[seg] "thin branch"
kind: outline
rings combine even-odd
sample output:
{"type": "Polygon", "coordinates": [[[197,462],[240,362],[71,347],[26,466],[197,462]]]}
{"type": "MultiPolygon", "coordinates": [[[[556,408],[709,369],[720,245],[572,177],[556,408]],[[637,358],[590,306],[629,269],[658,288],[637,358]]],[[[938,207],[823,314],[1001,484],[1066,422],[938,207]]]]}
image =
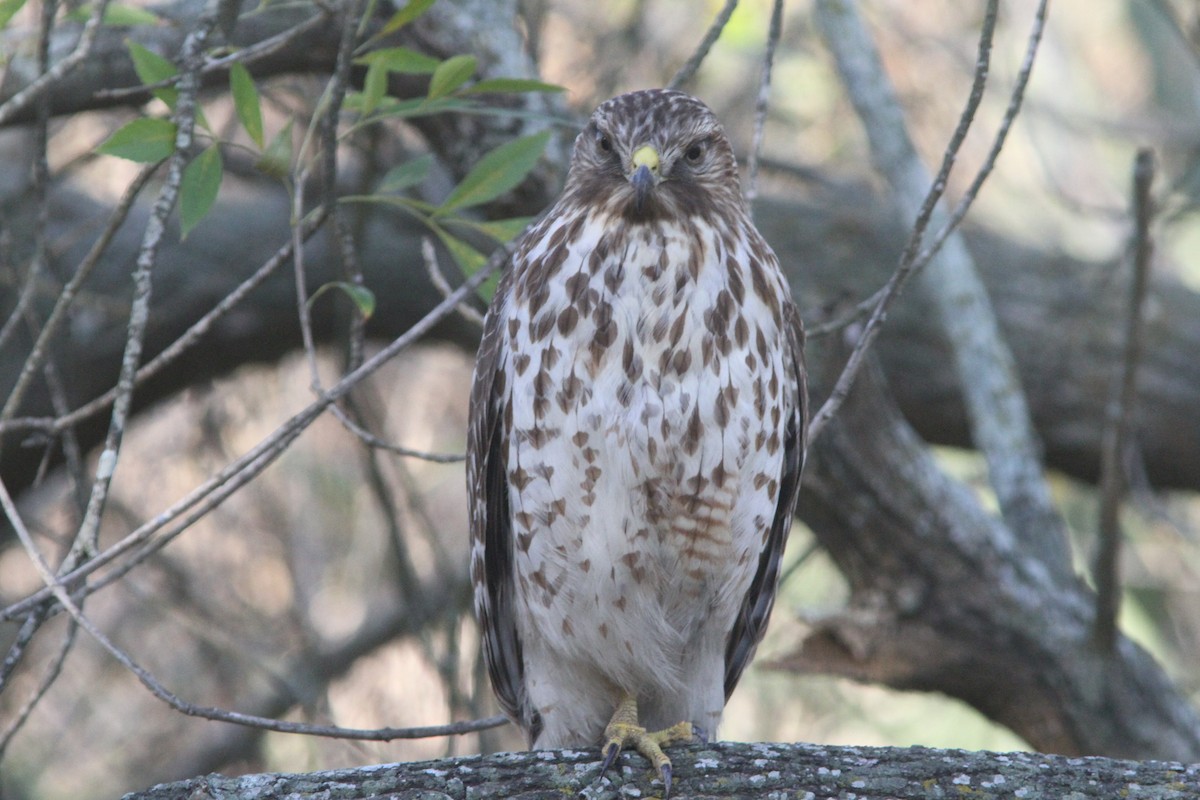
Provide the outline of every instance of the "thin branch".
{"type": "Polygon", "coordinates": [[[47,588],[76,623],[81,627],[116,660],[134,675],[152,694],[178,711],[187,715],[281,732],[360,740],[385,741],[466,734],[506,724],[507,718],[500,716],[441,725],[405,728],[358,729],[290,722],[188,703],[165,687],[149,672],[118,646],[83,613],[44,558],[25,526],[5,485],[0,480],[0,505],[47,588]]]}
{"type": "MultiPolygon", "coordinates": [[[[345,25],[334,70],[330,80],[329,100],[319,124],[323,144],[320,151],[323,201],[332,211],[334,250],[339,256],[341,270],[349,284],[362,288],[363,278],[351,233],[345,219],[343,207],[338,201],[338,163],[339,143],[338,128],[341,111],[349,84],[357,34],[366,22],[363,16],[364,0],[352,0],[347,5],[345,25]]],[[[361,313],[352,313],[348,333],[348,368],[353,369],[361,364],[366,320],[361,313]]],[[[359,180],[370,181],[369,176],[363,175],[359,180]]]]}
{"type": "MultiPolygon", "coordinates": [[[[938,258],[931,260],[924,277],[952,351],[974,443],[987,460],[990,481],[1007,524],[1016,536],[1051,574],[1065,578],[1073,570],[1063,522],[1056,510],[1044,478],[1038,445],[1012,354],[1002,338],[989,298],[960,235],[946,235],[938,258]]],[[[930,219],[945,225],[946,216],[926,189],[930,180],[906,132],[902,112],[883,70],[877,52],[853,1],[819,0],[816,8],[825,41],[832,51],[857,112],[863,119],[876,165],[886,176],[903,208],[931,208],[930,219]]],[[[1026,63],[1031,66],[1044,24],[1047,0],[1041,0],[1029,39],[1026,63]]],[[[997,152],[1021,102],[1014,96],[993,150],[997,152]]],[[[976,77],[986,73],[990,36],[982,37],[976,77]]],[[[994,25],[995,2],[991,2],[984,28],[994,25]]],[[[933,185],[939,194],[945,179],[934,179],[933,185]]],[[[1020,84],[1014,94],[1023,94],[1024,84],[1020,84]]]]}
{"type": "MultiPolygon", "coordinates": [[[[0,433],[5,431],[12,415],[18,407],[33,376],[41,365],[47,351],[51,339],[58,331],[78,293],[125,220],[132,205],[159,165],[155,164],[143,167],[124,192],[103,230],[68,282],[63,287],[24,364],[21,371],[0,412],[0,433]]],[[[60,431],[76,420],[64,425],[50,428],[56,432],[60,431]]]]}
{"type": "MultiPolygon", "coordinates": [[[[1035,16],[1023,61],[1010,95],[1010,100],[988,154],[972,182],[960,199],[945,224],[932,239],[930,244],[913,257],[913,269],[918,270],[938,253],[946,240],[960,225],[994,167],[1012,124],[1019,112],[1032,71],[1034,60],[1045,26],[1047,3],[1042,2],[1035,16]]],[[[844,328],[871,312],[888,294],[890,282],[867,298],[859,302],[834,320],[806,327],[806,336],[816,338],[844,328]]],[[[919,237],[910,238],[909,247],[919,242],[919,237]]]]}
{"type": "Polygon", "coordinates": [[[371,448],[386,451],[400,456],[415,458],[439,464],[459,463],[465,461],[465,454],[455,453],[438,453],[413,449],[387,441],[372,433],[347,415],[343,415],[340,420],[345,428],[371,448]]]}
{"type": "MultiPolygon", "coordinates": [[[[864,361],[867,349],[876,337],[891,304],[896,300],[908,281],[928,260],[917,262],[917,250],[938,201],[944,192],[948,176],[957,158],[957,153],[982,99],[987,77],[991,46],[997,17],[998,0],[990,0],[981,30],[976,69],[970,94],[936,176],[927,190],[898,266],[886,284],[867,301],[871,307],[871,313],[832,392],[810,423],[809,440],[813,442],[844,401],[864,361]]],[[[868,131],[873,126],[866,122],[867,105],[875,106],[874,111],[895,117],[888,122],[903,129],[903,119],[893,92],[882,73],[882,67],[861,22],[852,11],[846,10],[843,16],[839,9],[827,9],[827,2],[818,2],[817,11],[827,44],[836,51],[846,85],[865,85],[857,92],[851,90],[852,99],[863,93],[871,98],[856,100],[868,131]],[[843,24],[851,29],[858,41],[842,43],[843,24]],[[831,30],[830,23],[839,25],[840,34],[831,30]],[[862,61],[852,65],[852,59],[862,61]]],[[[876,147],[876,160],[883,158],[876,147]]],[[[848,316],[860,313],[857,309],[848,316]]]]}
{"type": "Polygon", "coordinates": [[[726,0],[725,6],[720,11],[694,53],[672,78],[667,87],[671,89],[678,89],[693,77],[707,55],[713,44],[717,41],[737,6],[739,0],[726,0]]]}
{"type": "Polygon", "coordinates": [[[30,643],[40,627],[48,617],[47,609],[43,606],[38,606],[27,616],[11,642],[4,660],[0,664],[0,693],[2,693],[25,654],[30,643]]]}
{"type": "MultiPolygon", "coordinates": [[[[367,483],[387,533],[387,539],[391,543],[396,567],[396,584],[406,604],[412,605],[417,602],[416,592],[418,588],[417,571],[413,563],[398,513],[401,505],[385,477],[378,450],[371,448],[364,453],[367,483]]],[[[375,417],[373,406],[364,393],[348,395],[346,404],[357,418],[366,420],[368,416],[375,417]]],[[[348,414],[347,421],[351,421],[348,414]]]]}
{"type": "Polygon", "coordinates": [[[17,711],[8,725],[0,735],[0,760],[2,760],[9,744],[25,723],[38,704],[57,680],[68,655],[74,646],[78,626],[73,620],[68,623],[68,630],[64,635],[57,652],[43,674],[41,679],[24,703],[17,711]]]}
{"type": "MultiPolygon", "coordinates": [[[[49,166],[47,161],[49,108],[46,95],[38,95],[33,134],[36,153],[32,166],[31,198],[35,208],[33,237],[33,249],[25,282],[17,302],[7,321],[0,328],[0,348],[2,348],[24,319],[31,318],[31,304],[46,263],[46,247],[45,234],[48,211],[49,166]]],[[[37,69],[40,75],[49,72],[49,49],[58,7],[58,0],[46,0],[41,4],[37,50],[37,69]]]]}
{"type": "Polygon", "coordinates": [[[67,562],[74,563],[95,551],[101,519],[120,451],[126,424],[130,413],[137,369],[141,361],[145,332],[149,321],[152,286],[152,272],[166,228],[166,219],[175,205],[192,141],[196,113],[196,99],[200,82],[197,72],[202,51],[215,24],[215,16],[206,15],[195,30],[186,37],[182,50],[183,75],[176,102],[176,126],[175,149],[168,160],[166,177],[147,223],[133,276],[134,289],[126,340],[108,432],[98,464],[87,509],[67,562]]]}
{"type": "Polygon", "coordinates": [[[760,157],[769,107],[770,89],[775,52],[781,37],[783,4],[783,0],[774,0],[758,94],[756,99],[754,125],[750,150],[747,162],[747,178],[744,198],[749,207],[757,197],[757,186],[760,157]]]}
{"type": "MultiPolygon", "coordinates": [[[[300,234],[300,225],[294,225],[292,231],[292,258],[298,321],[300,326],[302,345],[310,375],[310,389],[319,396],[323,390],[319,374],[317,357],[309,304],[309,296],[306,283],[305,252],[300,234]]],[[[307,180],[307,168],[300,168],[294,176],[292,196],[292,219],[302,218],[307,180]]]]}
{"type": "MultiPolygon", "coordinates": [[[[423,318],[287,421],[247,453],[224,467],[216,474],[158,515],[62,578],[63,583],[73,586],[100,568],[137,549],[131,559],[143,558],[155,549],[164,545],[252,479],[277,458],[289,444],[334,402],[396,355],[423,337],[439,322],[454,311],[456,305],[474,291],[512,256],[511,247],[507,245],[497,249],[486,265],[468,279],[451,295],[428,312],[423,318]],[[154,534],[166,530],[156,538],[154,534]]],[[[0,611],[0,622],[21,618],[54,594],[45,587],[12,604],[0,611]]],[[[115,570],[123,573],[134,566],[137,561],[129,561],[115,570]]],[[[107,583],[103,582],[85,587],[88,594],[107,583]]]]}
{"type": "Polygon", "coordinates": [[[1137,373],[1144,347],[1144,315],[1152,249],[1150,230],[1153,214],[1153,201],[1150,194],[1155,170],[1153,152],[1143,147],[1136,155],[1133,173],[1133,201],[1134,223],[1131,282],[1122,348],[1123,356],[1119,375],[1106,408],[1105,429],[1102,437],[1099,530],[1099,546],[1094,565],[1094,579],[1097,591],[1094,639],[1103,651],[1110,652],[1115,645],[1121,589],[1119,571],[1121,532],[1118,514],[1128,484],[1125,474],[1130,448],[1137,393],[1137,373]]]}
{"type": "Polygon", "coordinates": [[[70,72],[89,56],[102,25],[102,21],[110,0],[100,0],[95,5],[72,52],[41,75],[24,89],[15,94],[0,106],[0,126],[4,126],[27,106],[70,72]]]}
{"type": "Polygon", "coordinates": [[[987,178],[991,174],[1012,126],[1020,111],[1045,27],[1049,0],[1041,0],[1034,17],[1022,63],[1010,94],[1010,99],[988,154],[972,182],[955,207],[945,224],[917,258],[926,261],[934,257],[948,238],[962,222],[987,178]]]}
{"type": "MultiPolygon", "coordinates": [[[[240,284],[208,312],[194,323],[169,346],[139,369],[135,377],[135,386],[152,377],[193,346],[222,318],[293,256],[294,241],[290,239],[255,272],[240,284]]],[[[56,433],[80,422],[112,404],[118,392],[115,387],[68,414],[55,418],[17,418],[0,422],[0,433],[21,429],[43,430],[48,433],[56,433]]],[[[304,242],[317,231],[327,215],[327,208],[320,206],[303,221],[300,238],[304,242]]],[[[99,257],[103,251],[98,240],[88,258],[99,257]]]]}
{"type": "MultiPolygon", "coordinates": [[[[429,237],[422,237],[421,250],[426,269],[426,273],[435,289],[444,297],[448,296],[452,290],[450,285],[440,268],[433,244],[429,237]]],[[[467,302],[462,302],[457,308],[460,316],[482,329],[484,321],[482,314],[467,302]]]]}
{"type": "MultiPolygon", "coordinates": [[[[207,57],[199,73],[206,76],[212,73],[228,69],[235,63],[247,65],[278,52],[294,42],[298,38],[326,24],[332,13],[329,8],[317,5],[319,12],[299,23],[272,36],[220,57],[207,57]]],[[[116,88],[105,88],[97,90],[93,95],[99,99],[117,99],[144,96],[155,89],[173,87],[178,84],[181,75],[175,75],[155,83],[116,88]]]]}

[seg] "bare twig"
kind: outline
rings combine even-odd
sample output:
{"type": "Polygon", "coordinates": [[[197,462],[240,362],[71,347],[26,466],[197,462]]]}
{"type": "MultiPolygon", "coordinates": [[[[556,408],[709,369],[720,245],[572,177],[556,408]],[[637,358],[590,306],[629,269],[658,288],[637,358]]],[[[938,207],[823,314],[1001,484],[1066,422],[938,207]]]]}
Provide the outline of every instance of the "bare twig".
{"type": "Polygon", "coordinates": [[[63,582],[55,575],[26,528],[5,485],[0,480],[0,505],[46,586],[67,614],[116,660],[132,673],[155,696],[175,709],[187,715],[282,732],[351,739],[385,741],[465,734],[506,724],[508,720],[502,716],[453,723],[445,725],[408,728],[356,729],[292,722],[255,716],[217,708],[196,705],[183,700],[164,686],[149,672],[119,647],[85,615],[72,598],[63,582]]]}
{"type": "MultiPolygon", "coordinates": [[[[338,132],[340,114],[348,87],[358,33],[366,23],[363,18],[364,0],[352,0],[347,4],[346,19],[338,54],[327,95],[329,99],[320,121],[322,144],[320,151],[323,200],[332,210],[333,238],[345,279],[352,285],[362,287],[364,283],[353,237],[342,206],[338,201],[338,154],[340,142],[338,132]]],[[[355,313],[350,316],[348,336],[347,366],[353,370],[361,363],[364,343],[365,319],[361,313],[355,313]]],[[[364,175],[361,179],[369,182],[369,177],[364,175]]]]}
{"type": "MultiPolygon", "coordinates": [[[[36,155],[32,167],[32,199],[35,209],[33,238],[33,250],[24,284],[12,313],[0,328],[0,348],[2,348],[22,321],[28,318],[33,297],[46,261],[46,249],[45,233],[48,210],[48,194],[49,170],[47,161],[49,108],[46,95],[42,94],[37,97],[34,131],[36,155]]],[[[37,52],[37,71],[44,76],[49,70],[49,49],[58,7],[57,0],[46,0],[41,4],[37,52]]]]}
{"type": "MultiPolygon", "coordinates": [[[[276,253],[165,349],[139,369],[135,377],[135,386],[147,380],[176,359],[198,342],[215,324],[269,277],[293,255],[294,241],[289,239],[276,253]]],[[[57,433],[101,411],[114,401],[117,391],[115,387],[68,414],[55,418],[17,418],[0,422],[0,434],[9,430],[28,429],[40,430],[50,433],[57,433]]],[[[300,238],[305,241],[318,230],[327,213],[327,208],[321,206],[314,210],[303,222],[300,238]]],[[[103,253],[99,240],[85,261],[99,257],[103,253]]],[[[132,194],[127,191],[127,197],[132,200],[132,194]]]]}
{"type": "Polygon", "coordinates": [[[1099,545],[1094,564],[1094,580],[1097,590],[1094,635],[1098,647],[1110,652],[1115,644],[1121,590],[1119,572],[1121,533],[1118,515],[1128,484],[1125,477],[1130,449],[1137,393],[1137,373],[1144,345],[1144,314],[1152,250],[1149,228],[1153,217],[1153,201],[1150,193],[1154,175],[1154,159],[1151,149],[1143,148],[1136,155],[1133,173],[1133,204],[1134,226],[1132,246],[1132,274],[1122,347],[1123,353],[1119,376],[1114,385],[1106,410],[1104,432],[1102,437],[1099,530],[1099,545]]]}
{"type": "Polygon", "coordinates": [[[47,666],[38,684],[15,714],[0,736],[0,759],[2,759],[9,744],[22,727],[32,712],[61,674],[62,667],[75,642],[78,625],[71,620],[54,657],[47,666]]]}
{"type": "MultiPolygon", "coordinates": [[[[251,480],[271,463],[316,419],[334,402],[396,355],[423,337],[439,322],[454,311],[455,306],[474,291],[511,257],[511,247],[499,247],[483,268],[469,278],[451,295],[428,312],[423,318],[287,421],[247,453],[224,467],[216,474],[158,515],[62,578],[65,584],[74,586],[97,570],[134,551],[131,556],[103,579],[85,588],[89,594],[112,580],[116,580],[152,552],[168,542],[251,480]]],[[[21,618],[54,594],[47,588],[36,591],[0,611],[0,621],[21,618]]]]}
{"type": "Polygon", "coordinates": [[[90,54],[102,25],[102,21],[110,0],[101,0],[95,4],[76,44],[71,53],[44,72],[24,89],[15,94],[0,106],[0,126],[4,125],[81,63],[90,54]]]}
{"type": "MultiPolygon", "coordinates": [[[[938,252],[948,237],[958,228],[977,196],[984,182],[993,169],[1014,120],[1019,112],[1032,71],[1034,60],[1044,29],[1047,4],[1043,2],[1039,7],[1032,26],[1025,55],[1010,95],[1010,100],[989,152],[971,184],[962,196],[947,220],[928,245],[912,258],[913,270],[918,270],[938,252]]],[[[889,283],[833,320],[806,327],[806,333],[809,338],[816,338],[844,328],[871,312],[888,294],[892,283],[889,283]]],[[[961,123],[952,141],[961,141],[959,132],[965,135],[965,129],[961,123]]],[[[915,237],[911,239],[905,253],[921,240],[915,237]]],[[[971,102],[977,103],[976,92],[973,88],[971,102]]],[[[964,112],[963,120],[969,116],[964,112]]],[[[906,256],[902,256],[902,264],[906,256]]]]}
{"type": "MultiPolygon", "coordinates": [[[[0,412],[0,433],[4,432],[14,411],[19,405],[32,378],[44,359],[50,340],[58,331],[78,293],[125,220],[132,205],[158,166],[154,164],[143,167],[124,192],[105,227],[71,278],[63,287],[24,364],[21,371],[0,412]]],[[[61,431],[68,425],[56,426],[51,425],[50,430],[61,431]]]]}
{"type": "MultiPolygon", "coordinates": [[[[306,283],[305,252],[300,234],[300,225],[293,223],[292,234],[292,258],[298,319],[300,325],[302,344],[310,375],[310,388],[319,395],[323,390],[319,374],[317,357],[309,304],[309,296],[306,283]]],[[[297,220],[302,219],[307,181],[307,169],[302,167],[293,175],[292,208],[292,219],[297,220]]]]}
{"type": "MultiPolygon", "coordinates": [[[[897,298],[907,282],[928,259],[917,264],[917,249],[938,200],[944,192],[948,176],[983,95],[995,26],[998,2],[991,0],[981,29],[976,70],[968,100],[945,154],[937,176],[928,187],[900,262],[886,284],[864,303],[871,308],[871,313],[832,392],[810,424],[809,439],[813,442],[845,399],[865,358],[866,351],[878,333],[891,303],[897,298]]],[[[818,18],[824,25],[837,24],[839,33],[827,29],[825,39],[839,56],[839,62],[846,84],[862,88],[850,90],[868,129],[873,127],[865,118],[868,113],[886,114],[890,118],[885,122],[903,131],[903,118],[893,93],[882,72],[882,67],[860,20],[852,11],[826,10],[826,3],[818,2],[818,18]],[[857,39],[853,42],[841,42],[842,26],[848,28],[857,39]]],[[[916,159],[909,142],[904,157],[916,159]]],[[[846,317],[851,319],[860,314],[863,303],[846,317]]],[[[883,156],[876,147],[876,160],[883,160],[883,156]]]]}
{"type": "Polygon", "coordinates": [[[678,89],[692,78],[707,55],[712,46],[716,42],[737,6],[739,0],[726,0],[725,6],[720,11],[694,53],[672,78],[667,88],[678,89]]]}
{"type": "MultiPolygon", "coordinates": [[[[429,237],[422,237],[422,254],[427,274],[433,286],[444,297],[448,296],[452,290],[450,285],[440,268],[432,241],[429,237]]],[[[468,302],[462,302],[456,309],[463,318],[482,329],[484,320],[482,314],[468,302]]]]}
{"type": "Polygon", "coordinates": [[[918,261],[932,259],[948,238],[962,222],[987,178],[992,171],[1021,107],[1045,26],[1049,0],[1041,0],[1032,23],[1027,46],[1022,63],[1010,94],[1010,99],[990,149],[971,184],[964,193],[943,226],[918,257],[918,261]]]}
{"type": "Polygon", "coordinates": [[[744,197],[748,207],[756,199],[760,152],[762,147],[768,111],[774,54],[781,36],[783,4],[783,0],[774,0],[770,21],[768,36],[758,94],[756,99],[754,125],[751,144],[747,161],[747,176],[744,197]]]}
{"type": "Polygon", "coordinates": [[[38,606],[25,619],[10,644],[4,660],[0,664],[0,693],[4,690],[9,680],[23,658],[30,643],[40,627],[48,616],[47,611],[44,606],[38,606]]]}
{"type": "Polygon", "coordinates": [[[191,144],[195,124],[196,98],[200,82],[198,71],[202,50],[215,23],[215,16],[209,15],[185,39],[182,50],[183,74],[176,102],[176,128],[175,149],[167,162],[167,174],[148,221],[133,276],[134,289],[126,340],[108,432],[100,456],[86,512],[68,561],[78,561],[95,550],[100,522],[119,455],[126,424],[131,409],[137,369],[141,359],[145,333],[149,320],[152,285],[151,275],[166,228],[166,220],[175,204],[191,144]]]}
{"type": "Polygon", "coordinates": [[[370,447],[374,449],[383,450],[400,456],[409,457],[431,462],[443,464],[465,462],[465,454],[453,453],[438,453],[413,449],[387,441],[369,431],[348,416],[344,416],[340,419],[344,427],[370,447]]]}
{"type": "MultiPolygon", "coordinates": [[[[1002,337],[991,304],[962,238],[948,229],[944,238],[936,243],[942,248],[923,275],[952,350],[974,442],[987,460],[990,481],[1004,518],[1018,539],[1036,557],[1040,567],[1057,576],[1069,576],[1072,566],[1063,522],[1052,502],[1043,474],[1039,448],[1013,358],[1002,337]]],[[[823,33],[867,131],[876,165],[886,176],[903,208],[929,208],[929,221],[949,225],[927,188],[929,179],[906,133],[900,108],[882,70],[877,53],[853,2],[819,1],[816,8],[823,33]]],[[[1041,36],[1048,0],[1042,0],[1036,12],[1025,61],[1030,68],[1041,36]]],[[[992,151],[997,152],[1019,107],[1025,84],[1019,82],[992,151]]],[[[977,78],[986,72],[990,37],[982,36],[977,78]]],[[[994,25],[995,5],[992,1],[983,27],[994,25]]],[[[945,179],[932,181],[938,194],[945,179]]],[[[986,176],[984,171],[975,182],[980,185],[986,176]]]]}
{"type": "MultiPolygon", "coordinates": [[[[295,25],[272,36],[220,57],[207,57],[200,70],[201,76],[227,69],[235,63],[247,65],[280,51],[301,36],[328,23],[332,11],[317,4],[318,13],[295,25]]],[[[93,93],[97,99],[117,99],[144,96],[154,89],[172,87],[178,84],[180,76],[175,75],[155,83],[116,88],[102,88],[93,93]]]]}

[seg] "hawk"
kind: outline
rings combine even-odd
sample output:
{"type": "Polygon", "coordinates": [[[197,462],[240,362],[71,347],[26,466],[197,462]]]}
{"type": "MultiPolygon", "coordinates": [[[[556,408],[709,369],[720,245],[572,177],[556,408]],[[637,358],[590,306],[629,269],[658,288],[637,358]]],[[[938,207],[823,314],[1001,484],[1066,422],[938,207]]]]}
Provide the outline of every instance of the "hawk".
{"type": "Polygon", "coordinates": [[[621,95],[600,105],[576,140],[562,198],[519,241],[488,310],[471,393],[468,462],[474,603],[492,686],[504,711],[523,729],[532,748],[603,746],[606,768],[624,746],[638,749],[659,771],[669,793],[672,767],[662,745],[716,734],[725,704],[764,633],[773,602],[804,460],[807,408],[802,326],[777,258],[753,225],[740,190],[735,156],[717,118],[703,102],[679,91],[645,90],[621,95]]]}

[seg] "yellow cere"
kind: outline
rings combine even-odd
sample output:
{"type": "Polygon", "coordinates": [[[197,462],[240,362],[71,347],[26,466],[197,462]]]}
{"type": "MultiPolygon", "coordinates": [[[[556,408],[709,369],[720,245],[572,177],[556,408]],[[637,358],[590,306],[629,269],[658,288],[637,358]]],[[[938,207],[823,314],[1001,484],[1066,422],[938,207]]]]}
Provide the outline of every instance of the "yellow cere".
{"type": "Polygon", "coordinates": [[[633,169],[635,170],[642,166],[646,166],[653,173],[657,173],[659,168],[659,155],[653,146],[647,144],[640,147],[633,153],[632,158],[633,169]]]}

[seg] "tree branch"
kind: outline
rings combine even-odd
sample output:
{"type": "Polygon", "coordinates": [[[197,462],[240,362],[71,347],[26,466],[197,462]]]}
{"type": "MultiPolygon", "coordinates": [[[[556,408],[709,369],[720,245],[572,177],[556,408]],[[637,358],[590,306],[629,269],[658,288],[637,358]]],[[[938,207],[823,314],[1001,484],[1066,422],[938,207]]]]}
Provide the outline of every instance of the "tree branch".
{"type": "MultiPolygon", "coordinates": [[[[990,301],[962,237],[952,234],[921,274],[922,285],[934,303],[957,367],[974,441],[987,460],[990,480],[1003,514],[1023,546],[1040,555],[1047,567],[1066,576],[1072,568],[1064,525],[1055,508],[1043,476],[1041,454],[1012,354],[1003,339],[990,301]]],[[[930,196],[930,186],[939,189],[939,181],[931,179],[908,136],[902,112],[865,25],[852,2],[825,0],[816,4],[817,16],[826,45],[832,50],[844,83],[870,139],[873,160],[889,182],[899,206],[910,216],[917,217],[930,196]]],[[[1030,39],[1030,52],[1036,52],[1045,3],[1036,15],[1030,39]]],[[[982,46],[977,75],[986,75],[988,47],[982,46]]],[[[940,227],[948,222],[944,210],[934,209],[930,219],[940,227]]],[[[944,161],[947,170],[954,157],[952,150],[944,161]]]]}
{"type": "MultiPolygon", "coordinates": [[[[1010,800],[1014,797],[1075,798],[1079,800],[1183,800],[1190,797],[1200,776],[1200,766],[1166,762],[1130,762],[1098,758],[1076,759],[1025,753],[1002,754],[918,748],[844,747],[803,744],[719,743],[672,748],[674,796],[713,798],[788,797],[852,797],[903,800],[969,796],[978,800],[1010,800]]],[[[487,798],[610,797],[642,796],[662,788],[639,755],[623,755],[618,766],[600,779],[597,753],[573,751],[541,751],[452,758],[303,774],[260,774],[229,778],[212,774],[125,795],[124,800],[184,800],[188,798],[221,798],[225,800],[357,800],[383,796],[406,800],[421,798],[487,798]]]]}
{"type": "Polygon", "coordinates": [[[1153,214],[1153,202],[1150,193],[1154,175],[1153,151],[1142,148],[1136,155],[1133,176],[1133,194],[1134,228],[1132,248],[1132,271],[1122,348],[1123,354],[1119,377],[1114,383],[1107,410],[1102,440],[1101,491],[1099,522],[1099,546],[1095,561],[1094,578],[1097,588],[1095,634],[1098,645],[1106,651],[1114,647],[1120,598],[1119,559],[1121,536],[1118,514],[1128,483],[1125,477],[1129,458],[1137,390],[1137,375],[1144,344],[1144,309],[1149,277],[1152,246],[1149,230],[1153,214]]]}
{"type": "MultiPolygon", "coordinates": [[[[892,403],[878,368],[867,367],[840,412],[813,446],[797,510],[848,580],[852,592],[846,610],[816,623],[797,649],[774,664],[787,670],[840,675],[904,690],[937,691],[962,700],[1044,752],[1200,761],[1200,713],[1145,651],[1120,633],[1111,652],[1098,649],[1092,636],[1095,596],[1078,578],[1048,570],[1038,554],[1018,545],[1006,523],[981,505],[973,489],[946,475],[892,403]]],[[[830,349],[829,338],[811,356],[810,387],[819,397],[838,373],[845,346],[830,349]]]]}

